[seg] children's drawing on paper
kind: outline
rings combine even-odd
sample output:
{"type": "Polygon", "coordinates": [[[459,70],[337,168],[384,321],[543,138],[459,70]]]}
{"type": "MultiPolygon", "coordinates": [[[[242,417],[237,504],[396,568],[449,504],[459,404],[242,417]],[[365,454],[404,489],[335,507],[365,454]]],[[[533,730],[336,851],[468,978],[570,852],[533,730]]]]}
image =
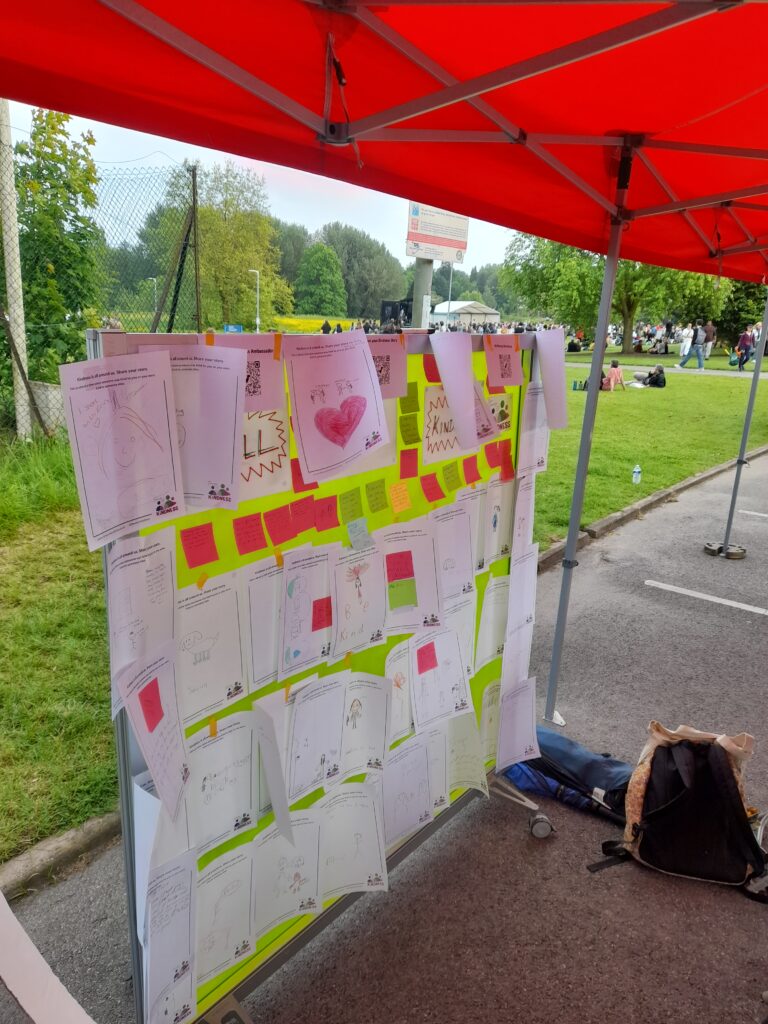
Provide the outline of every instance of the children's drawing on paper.
{"type": "Polygon", "coordinates": [[[411,661],[410,665],[412,710],[417,733],[444,719],[467,713],[472,710],[464,664],[457,634],[449,629],[411,638],[411,661]]]}
{"type": "Polygon", "coordinates": [[[366,562],[361,562],[347,568],[346,575],[346,580],[353,584],[359,605],[363,603],[363,587],[362,578],[364,574],[368,569],[370,565],[366,562]]]}
{"type": "MultiPolygon", "coordinates": [[[[477,451],[477,445],[467,448],[461,444],[457,430],[457,424],[448,402],[444,389],[440,386],[425,388],[424,407],[424,425],[422,455],[422,461],[426,464],[446,460],[458,454],[466,454],[477,451]]],[[[476,438],[478,444],[491,438],[499,432],[499,427],[487,405],[479,382],[475,381],[473,386],[476,438]]]]}
{"type": "Polygon", "coordinates": [[[147,948],[151,948],[152,954],[147,963],[146,980],[146,1002],[148,1009],[148,1024],[169,1024],[174,1020],[183,1021],[191,1016],[193,1003],[192,994],[195,934],[194,879],[196,875],[195,852],[191,851],[151,869],[148,877],[145,920],[147,948]]]}
{"type": "Polygon", "coordinates": [[[474,590],[474,570],[472,521],[466,502],[433,511],[429,516],[435,535],[439,564],[439,581],[442,600],[444,604],[462,595],[472,594],[474,590]]]}
{"type": "Polygon", "coordinates": [[[329,555],[329,568],[332,604],[333,632],[332,657],[337,658],[349,652],[365,649],[382,642],[386,611],[383,556],[380,550],[374,546],[362,552],[340,548],[329,555]]]}
{"type": "Polygon", "coordinates": [[[402,525],[395,525],[375,532],[374,539],[384,555],[385,564],[387,605],[386,610],[385,631],[391,634],[421,631],[439,626],[441,622],[442,603],[439,590],[437,545],[431,522],[426,516],[402,525]]]}
{"type": "Polygon", "coordinates": [[[392,680],[392,693],[389,743],[393,743],[407,736],[413,729],[411,710],[410,685],[410,646],[407,640],[395,645],[388,653],[385,664],[385,676],[392,680]]]}
{"type": "Polygon", "coordinates": [[[487,491],[486,522],[484,542],[484,557],[487,564],[499,558],[506,557],[510,554],[512,541],[512,521],[514,490],[514,483],[510,481],[502,481],[496,476],[488,485],[487,491]]]}
{"type": "Polygon", "coordinates": [[[351,783],[338,788],[318,805],[323,818],[320,879],[322,899],[326,900],[349,892],[362,891],[384,891],[387,886],[382,814],[380,793],[374,786],[363,783],[351,783]]]}
{"type": "Polygon", "coordinates": [[[251,923],[251,892],[253,865],[251,851],[246,847],[227,853],[213,861],[198,875],[197,931],[198,983],[203,983],[253,951],[253,937],[251,923]]]}
{"type": "Polygon", "coordinates": [[[342,738],[345,716],[345,685],[332,677],[328,682],[320,681],[305,688],[293,699],[290,713],[288,751],[288,797],[290,803],[323,785],[331,784],[340,777],[341,770],[342,738]]]}
{"type": "Polygon", "coordinates": [[[433,810],[429,779],[429,758],[428,741],[426,735],[417,735],[406,741],[389,754],[386,762],[383,775],[383,791],[385,839],[388,847],[433,819],[433,810]]]}
{"type": "Polygon", "coordinates": [[[245,413],[243,423],[240,471],[240,489],[241,499],[251,499],[289,490],[291,485],[288,419],[285,408],[275,410],[245,413]]]}
{"type": "Polygon", "coordinates": [[[451,790],[458,788],[474,788],[488,796],[488,790],[480,737],[475,715],[471,713],[452,720],[448,726],[449,752],[449,785],[451,790]]]}
{"type": "Polygon", "coordinates": [[[291,815],[292,844],[283,836],[276,825],[270,826],[257,836],[253,844],[254,873],[253,894],[255,935],[260,936],[284,921],[303,913],[316,913],[320,908],[319,888],[320,832],[320,818],[314,808],[309,811],[295,812],[291,815]]]}
{"type": "Polygon", "coordinates": [[[283,587],[280,603],[281,611],[279,625],[281,653],[278,668],[278,678],[284,679],[329,657],[331,649],[333,618],[333,605],[330,590],[328,547],[318,547],[308,551],[298,550],[288,552],[284,558],[283,587]]]}
{"type": "Polygon", "coordinates": [[[346,719],[346,724],[351,726],[353,730],[357,730],[357,722],[362,716],[363,709],[362,704],[359,698],[354,698],[351,703],[349,709],[346,719]]]}

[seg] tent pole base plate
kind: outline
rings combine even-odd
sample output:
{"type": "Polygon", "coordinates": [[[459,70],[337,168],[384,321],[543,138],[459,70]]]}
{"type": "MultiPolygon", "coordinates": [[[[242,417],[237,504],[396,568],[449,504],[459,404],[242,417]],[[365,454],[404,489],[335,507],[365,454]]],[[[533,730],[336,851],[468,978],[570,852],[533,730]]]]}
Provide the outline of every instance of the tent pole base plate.
{"type": "Polygon", "coordinates": [[[704,552],[711,556],[717,556],[721,554],[723,550],[723,546],[722,543],[716,542],[709,542],[704,545],[704,552]]]}
{"type": "Polygon", "coordinates": [[[566,721],[562,715],[555,709],[551,717],[544,715],[544,720],[549,722],[554,725],[559,727],[563,727],[566,725],[566,721]]]}
{"type": "Polygon", "coordinates": [[[729,545],[728,547],[723,549],[722,554],[726,559],[733,560],[743,560],[746,556],[746,550],[743,546],[737,545],[729,545]]]}

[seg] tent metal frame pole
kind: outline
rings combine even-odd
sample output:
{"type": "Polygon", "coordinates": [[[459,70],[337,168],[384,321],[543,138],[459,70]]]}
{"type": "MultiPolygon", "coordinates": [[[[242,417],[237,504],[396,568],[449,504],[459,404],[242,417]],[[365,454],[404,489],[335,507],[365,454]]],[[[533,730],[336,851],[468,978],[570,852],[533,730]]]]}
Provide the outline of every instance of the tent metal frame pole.
{"type": "Polygon", "coordinates": [[[623,222],[615,218],[612,223],[599,307],[592,360],[575,478],[568,531],[563,561],[563,572],[546,700],[545,720],[561,726],[564,722],[557,714],[555,707],[569,604],[573,570],[578,564],[575,558],[577,549],[594,426],[600,389],[602,364],[606,346],[606,337],[617,271],[623,222]]]}
{"type": "Polygon", "coordinates": [[[760,373],[768,331],[768,289],[766,289],[766,300],[764,308],[762,324],[748,402],[744,422],[740,448],[736,464],[736,470],[722,548],[718,553],[728,558],[731,534],[743,466],[748,465],[746,454],[756,398],[760,377],[760,373]]]}

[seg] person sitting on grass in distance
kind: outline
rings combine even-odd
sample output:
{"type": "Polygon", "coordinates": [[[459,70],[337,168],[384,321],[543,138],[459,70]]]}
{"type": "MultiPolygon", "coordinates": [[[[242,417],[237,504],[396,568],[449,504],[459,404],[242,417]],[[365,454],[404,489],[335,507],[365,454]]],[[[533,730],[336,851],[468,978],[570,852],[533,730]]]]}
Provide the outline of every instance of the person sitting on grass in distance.
{"type": "Polygon", "coordinates": [[[648,373],[639,370],[633,374],[634,378],[641,386],[646,387],[664,388],[666,385],[665,371],[663,365],[658,364],[648,373]]]}
{"type": "Polygon", "coordinates": [[[614,391],[619,384],[624,391],[625,385],[623,377],[623,373],[620,367],[618,359],[612,359],[609,370],[602,380],[601,389],[607,391],[614,391]]]}

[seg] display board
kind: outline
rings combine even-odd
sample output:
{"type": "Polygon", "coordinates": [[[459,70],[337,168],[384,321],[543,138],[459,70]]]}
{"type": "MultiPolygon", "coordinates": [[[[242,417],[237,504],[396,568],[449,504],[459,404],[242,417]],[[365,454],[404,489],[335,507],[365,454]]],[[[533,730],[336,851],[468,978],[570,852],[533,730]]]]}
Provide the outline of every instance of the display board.
{"type": "Polygon", "coordinates": [[[346,893],[387,889],[386,859],[446,811],[469,786],[487,794],[485,773],[495,765],[498,724],[506,703],[518,715],[531,689],[502,693],[502,652],[516,660],[515,685],[527,672],[537,552],[531,546],[534,473],[546,467],[546,412],[541,385],[530,385],[533,336],[468,339],[460,335],[334,336],[144,336],[100,331],[91,351],[107,358],[65,381],[84,517],[92,546],[105,548],[114,708],[131,748],[121,758],[122,811],[131,816],[131,892],[142,959],[142,1016],[149,1024],[191,1021],[245,981],[346,893]],[[115,475],[116,509],[104,499],[96,516],[89,474],[115,475]],[[175,437],[161,466],[158,453],[164,430],[175,437]],[[136,530],[145,505],[158,524],[136,530]],[[510,589],[510,559],[515,580],[534,580],[510,589]]]}

